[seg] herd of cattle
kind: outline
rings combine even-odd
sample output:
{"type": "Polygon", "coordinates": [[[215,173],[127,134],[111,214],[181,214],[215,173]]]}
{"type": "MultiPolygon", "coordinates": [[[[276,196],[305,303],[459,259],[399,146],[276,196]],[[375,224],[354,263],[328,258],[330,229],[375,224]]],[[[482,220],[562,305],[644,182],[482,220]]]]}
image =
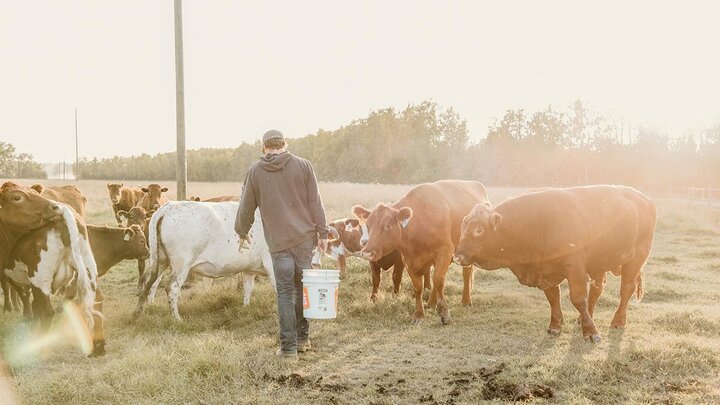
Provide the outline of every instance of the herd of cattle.
{"type": "MultiPolygon", "coordinates": [[[[380,203],[373,210],[357,205],[351,208],[355,217],[330,222],[330,242],[325,252],[315,252],[313,267],[319,266],[323,254],[337,260],[343,277],[348,256],[360,257],[370,262],[372,281],[371,300],[376,301],[382,270],[392,269],[394,292],[398,294],[404,269],[408,273],[416,295],[412,323],[420,323],[424,317],[423,292],[429,291],[428,307],[435,307],[443,325],[451,321],[445,290],[445,277],[453,261],[463,267],[462,305],[472,305],[473,265],[488,270],[509,268],[522,284],[544,290],[552,311],[548,333],[559,333],[563,324],[559,283],[568,279],[570,300],[579,313],[583,336],[595,342],[601,339],[591,315],[610,271],[621,278],[620,301],[611,326],[624,327],[628,302],[634,294],[639,301],[643,294],[643,266],[651,250],[657,213],[654,203],[638,191],[624,186],[595,186],[535,190],[493,206],[488,199],[485,187],[479,182],[447,180],[417,186],[392,205],[380,203]]],[[[259,213],[250,234],[252,240],[247,249],[238,250],[239,239],[234,230],[239,197],[233,196],[167,202],[162,194],[168,190],[155,183],[143,188],[127,187],[120,183],[106,184],[118,227],[85,224],[85,198],[75,186],[50,187],[21,185],[7,181],[0,189],[0,270],[5,311],[19,310],[36,321],[41,331],[49,329],[55,312],[49,299],[55,294],[75,302],[93,335],[93,356],[105,354],[102,308],[103,296],[97,281],[121,260],[138,260],[138,302],[134,315],[139,317],[152,299],[165,271],[170,268],[166,289],[172,314],[179,320],[178,302],[182,287],[190,274],[212,278],[242,274],[245,306],[249,303],[256,275],[267,275],[274,289],[276,283],[259,213]]]]}

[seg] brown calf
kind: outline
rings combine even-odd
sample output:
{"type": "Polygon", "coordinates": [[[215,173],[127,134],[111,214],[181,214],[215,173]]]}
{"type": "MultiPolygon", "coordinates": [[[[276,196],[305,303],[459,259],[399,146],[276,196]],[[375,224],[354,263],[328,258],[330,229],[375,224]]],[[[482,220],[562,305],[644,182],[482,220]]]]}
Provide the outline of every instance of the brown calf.
{"type": "Polygon", "coordinates": [[[168,187],[162,187],[158,184],[154,184],[154,183],[142,188],[143,195],[140,201],[136,205],[142,208],[147,212],[158,209],[159,207],[167,202],[166,198],[161,194],[168,191],[168,187]]]}
{"type": "Polygon", "coordinates": [[[46,187],[40,184],[35,184],[30,187],[46,198],[66,204],[73,208],[82,218],[86,218],[86,204],[87,200],[83,195],[78,188],[73,185],[57,186],[50,186],[46,187]]]}
{"type": "Polygon", "coordinates": [[[94,257],[97,264],[98,273],[98,277],[105,275],[111,267],[123,260],[146,260],[149,256],[149,250],[146,243],[145,234],[139,225],[132,225],[126,228],[116,228],[104,226],[87,225],[90,245],[94,257]]]}
{"type": "Polygon", "coordinates": [[[128,211],[139,203],[143,197],[144,193],[139,187],[125,187],[123,183],[107,183],[106,188],[107,186],[112,207],[118,224],[122,222],[118,214],[119,211],[128,211]]]}

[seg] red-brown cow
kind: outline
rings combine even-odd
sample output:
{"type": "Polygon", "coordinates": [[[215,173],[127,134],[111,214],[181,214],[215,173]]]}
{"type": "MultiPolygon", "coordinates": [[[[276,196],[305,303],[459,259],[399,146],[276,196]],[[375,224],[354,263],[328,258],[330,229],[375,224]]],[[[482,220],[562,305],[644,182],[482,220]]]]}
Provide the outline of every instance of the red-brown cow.
{"type": "MultiPolygon", "coordinates": [[[[319,268],[321,256],[323,253],[337,261],[340,269],[341,278],[345,277],[346,265],[346,259],[351,256],[361,257],[362,246],[360,242],[365,226],[361,226],[359,219],[342,219],[331,222],[328,227],[330,232],[331,237],[325,252],[321,252],[316,249],[312,262],[313,268],[319,268]]],[[[387,270],[394,266],[392,278],[394,287],[394,293],[398,295],[404,267],[401,254],[396,249],[376,261],[370,261],[372,277],[372,288],[371,300],[376,302],[381,276],[382,270],[387,270]]],[[[429,275],[426,275],[426,282],[429,286],[429,275]]]]}
{"type": "MultiPolygon", "coordinates": [[[[448,324],[451,320],[445,294],[445,280],[455,249],[460,238],[460,229],[463,217],[477,204],[489,204],[485,187],[480,182],[452,180],[444,180],[433,183],[419,185],[411,190],[406,196],[391,206],[380,204],[372,211],[360,206],[353,207],[353,211],[358,218],[366,220],[368,231],[367,242],[363,250],[363,256],[369,260],[378,260],[388,252],[397,250],[401,253],[414,286],[416,303],[415,311],[412,318],[414,324],[420,323],[424,317],[422,298],[423,278],[434,266],[433,283],[429,305],[437,304],[437,311],[443,324],[448,324]]],[[[463,270],[464,285],[462,303],[471,306],[471,294],[473,279],[472,266],[466,266],[463,270]]]]}
{"type": "Polygon", "coordinates": [[[600,337],[592,317],[596,303],[603,290],[607,271],[621,277],[620,304],[611,323],[613,327],[625,326],[628,301],[634,293],[639,302],[643,295],[643,266],[651,250],[657,214],[655,204],[641,193],[629,187],[615,186],[588,186],[563,189],[551,189],[526,194],[506,201],[494,208],[478,204],[463,221],[461,241],[454,259],[462,265],[475,264],[484,269],[492,270],[504,267],[511,269],[522,284],[543,289],[551,306],[551,318],[548,333],[559,333],[563,324],[559,284],[567,278],[571,301],[580,314],[583,335],[597,343],[600,337]]]}
{"type": "Polygon", "coordinates": [[[136,205],[142,208],[147,212],[154,210],[157,210],[161,206],[167,202],[166,198],[161,194],[168,191],[168,187],[162,187],[158,184],[154,184],[154,183],[142,188],[143,195],[140,201],[136,205]]]}
{"type": "Polygon", "coordinates": [[[139,187],[125,187],[123,183],[107,183],[106,187],[108,189],[112,207],[118,224],[123,223],[117,212],[128,211],[142,200],[144,193],[139,187]]]}
{"type": "Polygon", "coordinates": [[[82,218],[86,218],[86,204],[87,200],[77,187],[73,185],[57,186],[50,186],[46,187],[40,184],[35,184],[30,187],[46,198],[66,204],[73,208],[82,218]]]}
{"type": "MultiPolygon", "coordinates": [[[[8,265],[9,255],[18,240],[31,231],[44,226],[48,223],[60,219],[62,212],[62,207],[57,202],[49,200],[41,196],[33,189],[10,182],[6,182],[0,188],[0,268],[8,265]]],[[[0,283],[4,296],[4,311],[10,311],[17,308],[11,300],[11,287],[4,271],[0,271],[0,283]]],[[[28,307],[25,311],[30,311],[28,307]]]]}

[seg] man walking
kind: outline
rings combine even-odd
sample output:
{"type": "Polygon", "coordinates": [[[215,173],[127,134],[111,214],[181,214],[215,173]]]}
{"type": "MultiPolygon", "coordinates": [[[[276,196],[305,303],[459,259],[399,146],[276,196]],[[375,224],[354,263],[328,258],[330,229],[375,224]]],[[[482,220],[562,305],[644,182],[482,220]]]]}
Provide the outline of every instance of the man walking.
{"type": "Polygon", "coordinates": [[[317,245],[323,252],[327,245],[328,230],[325,213],[314,171],[310,162],[287,151],[287,144],[282,133],[271,129],[262,136],[264,155],[249,169],[245,181],[234,229],[241,238],[240,249],[244,247],[253,221],[256,208],[260,209],[264,232],[272,259],[277,288],[277,296],[280,336],[280,348],[276,354],[283,357],[297,359],[297,353],[310,349],[308,322],[303,315],[302,270],[311,268],[313,249],[317,245]]]}

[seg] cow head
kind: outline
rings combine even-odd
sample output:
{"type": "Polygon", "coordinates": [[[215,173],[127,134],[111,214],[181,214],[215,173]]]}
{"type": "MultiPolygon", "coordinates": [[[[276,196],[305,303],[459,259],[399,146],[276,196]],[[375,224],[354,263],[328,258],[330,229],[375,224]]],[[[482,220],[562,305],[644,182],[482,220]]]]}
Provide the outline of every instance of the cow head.
{"type": "Polygon", "coordinates": [[[381,203],[372,212],[359,205],[354,206],[352,210],[360,222],[364,222],[368,232],[363,232],[360,243],[365,245],[361,253],[365,259],[372,261],[378,260],[386,254],[391,252],[396,249],[400,242],[403,227],[407,225],[413,214],[412,208],[406,207],[396,209],[381,203]]]}
{"type": "Polygon", "coordinates": [[[152,209],[157,209],[164,201],[162,193],[169,191],[167,187],[162,187],[158,184],[149,184],[148,186],[141,189],[145,194],[143,198],[143,206],[152,209]]]}
{"type": "Polygon", "coordinates": [[[472,210],[463,220],[461,227],[461,237],[456,251],[454,257],[454,261],[463,266],[476,264],[485,269],[491,270],[501,267],[495,260],[501,241],[498,231],[501,229],[503,219],[502,215],[498,213],[487,204],[477,204],[472,210]]]}
{"type": "Polygon", "coordinates": [[[147,224],[152,215],[155,211],[146,212],[142,207],[134,207],[127,211],[118,211],[118,216],[124,221],[126,221],[126,226],[131,228],[134,224],[140,226],[147,233],[147,224]]]}
{"type": "Polygon", "coordinates": [[[40,184],[35,184],[30,187],[31,188],[37,192],[38,194],[42,194],[43,190],[44,190],[44,186],[40,184]]]}
{"type": "Polygon", "coordinates": [[[38,192],[31,188],[22,186],[12,182],[6,182],[0,188],[0,226],[5,226],[26,231],[39,228],[48,222],[60,219],[62,215],[62,208],[60,204],[42,197],[38,192]]]}
{"type": "Polygon", "coordinates": [[[124,185],[124,183],[107,183],[106,186],[109,192],[109,196],[112,204],[116,204],[119,202],[121,193],[121,189],[124,185]]]}
{"type": "Polygon", "coordinates": [[[200,202],[201,201],[200,197],[194,196],[190,196],[188,199],[188,201],[200,202]]]}
{"type": "Polygon", "coordinates": [[[145,234],[139,225],[132,225],[124,230],[124,235],[123,240],[129,244],[128,254],[127,259],[145,259],[149,258],[150,254],[147,244],[145,234]]]}

